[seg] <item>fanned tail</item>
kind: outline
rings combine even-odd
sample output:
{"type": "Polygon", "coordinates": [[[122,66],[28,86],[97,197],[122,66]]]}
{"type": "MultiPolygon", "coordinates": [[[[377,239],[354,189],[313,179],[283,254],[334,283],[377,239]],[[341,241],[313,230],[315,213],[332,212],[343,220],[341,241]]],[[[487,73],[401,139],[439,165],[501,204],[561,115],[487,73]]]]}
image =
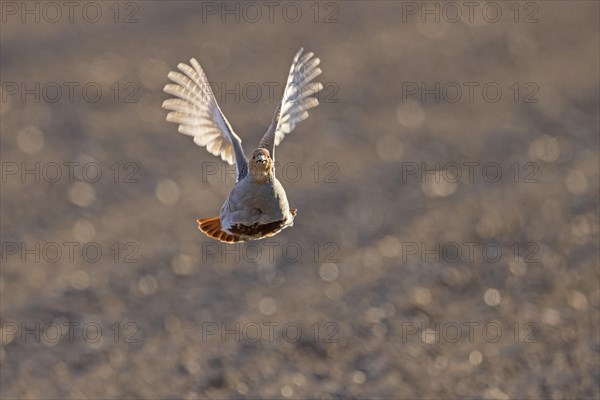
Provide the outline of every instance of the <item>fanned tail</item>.
{"type": "Polygon", "coordinates": [[[229,243],[243,242],[244,240],[238,236],[227,233],[222,230],[220,219],[219,217],[215,217],[211,218],[197,219],[198,224],[198,228],[207,235],[222,242],[229,243]]]}

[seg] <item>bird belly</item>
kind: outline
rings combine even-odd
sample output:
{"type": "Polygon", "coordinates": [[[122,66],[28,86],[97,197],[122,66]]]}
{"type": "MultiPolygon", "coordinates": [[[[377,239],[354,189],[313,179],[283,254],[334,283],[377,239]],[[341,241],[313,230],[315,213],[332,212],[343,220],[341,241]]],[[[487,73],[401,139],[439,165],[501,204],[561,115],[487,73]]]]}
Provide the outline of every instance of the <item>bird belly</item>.
{"type": "Polygon", "coordinates": [[[249,238],[257,238],[271,236],[293,223],[293,217],[290,212],[289,205],[283,188],[277,180],[262,184],[244,181],[238,182],[232,189],[221,210],[222,229],[227,232],[249,238]]]}

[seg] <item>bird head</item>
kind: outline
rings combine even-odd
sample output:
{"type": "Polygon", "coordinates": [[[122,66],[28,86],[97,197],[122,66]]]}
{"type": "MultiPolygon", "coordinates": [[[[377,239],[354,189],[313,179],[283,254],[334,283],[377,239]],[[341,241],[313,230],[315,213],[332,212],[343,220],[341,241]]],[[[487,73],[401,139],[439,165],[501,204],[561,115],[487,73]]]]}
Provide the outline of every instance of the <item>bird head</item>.
{"type": "Polygon", "coordinates": [[[250,175],[252,180],[262,182],[266,181],[272,171],[272,167],[273,163],[268,150],[261,148],[257,148],[253,153],[252,158],[249,163],[250,175]]]}

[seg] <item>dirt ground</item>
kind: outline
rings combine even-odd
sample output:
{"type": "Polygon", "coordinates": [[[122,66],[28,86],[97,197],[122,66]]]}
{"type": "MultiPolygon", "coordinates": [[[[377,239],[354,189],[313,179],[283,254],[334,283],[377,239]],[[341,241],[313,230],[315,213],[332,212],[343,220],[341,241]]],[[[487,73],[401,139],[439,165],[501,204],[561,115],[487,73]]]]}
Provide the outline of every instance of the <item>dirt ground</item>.
{"type": "Polygon", "coordinates": [[[484,2],[194,2],[188,1],[74,2],[1,2],[1,216],[0,394],[2,399],[337,398],[426,399],[596,399],[600,398],[599,147],[599,2],[589,1],[484,2]],[[321,58],[321,104],[277,148],[277,174],[298,214],[294,226],[269,239],[232,246],[221,245],[197,231],[196,218],[216,216],[233,183],[232,169],[179,133],[161,107],[168,72],[194,56],[203,65],[222,109],[250,154],[267,127],[283,88],[293,55],[301,46],[321,58]]]}

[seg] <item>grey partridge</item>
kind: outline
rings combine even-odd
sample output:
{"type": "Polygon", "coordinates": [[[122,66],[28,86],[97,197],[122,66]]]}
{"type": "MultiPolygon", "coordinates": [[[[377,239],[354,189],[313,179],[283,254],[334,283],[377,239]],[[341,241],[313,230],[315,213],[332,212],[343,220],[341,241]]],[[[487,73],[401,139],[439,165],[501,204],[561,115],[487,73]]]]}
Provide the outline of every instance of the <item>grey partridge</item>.
{"type": "Polygon", "coordinates": [[[175,84],[166,84],[164,91],[176,97],[165,101],[162,106],[170,111],[167,116],[167,121],[179,123],[179,132],[192,136],[195,143],[227,162],[236,166],[236,182],[221,209],[219,217],[198,219],[199,229],[211,237],[224,242],[234,243],[273,236],[285,228],[293,225],[296,209],[290,209],[284,188],[275,176],[275,147],[294,129],[296,124],[308,117],[308,110],[320,104],[314,96],[324,86],[312,80],[323,72],[318,67],[320,61],[312,52],[304,53],[302,47],[296,54],[293,60],[282,99],[278,104],[270,125],[250,159],[246,160],[241,141],[220,109],[204,71],[196,59],[192,58],[189,65],[181,62],[178,66],[179,72],[171,71],[167,77],[175,84]]]}

